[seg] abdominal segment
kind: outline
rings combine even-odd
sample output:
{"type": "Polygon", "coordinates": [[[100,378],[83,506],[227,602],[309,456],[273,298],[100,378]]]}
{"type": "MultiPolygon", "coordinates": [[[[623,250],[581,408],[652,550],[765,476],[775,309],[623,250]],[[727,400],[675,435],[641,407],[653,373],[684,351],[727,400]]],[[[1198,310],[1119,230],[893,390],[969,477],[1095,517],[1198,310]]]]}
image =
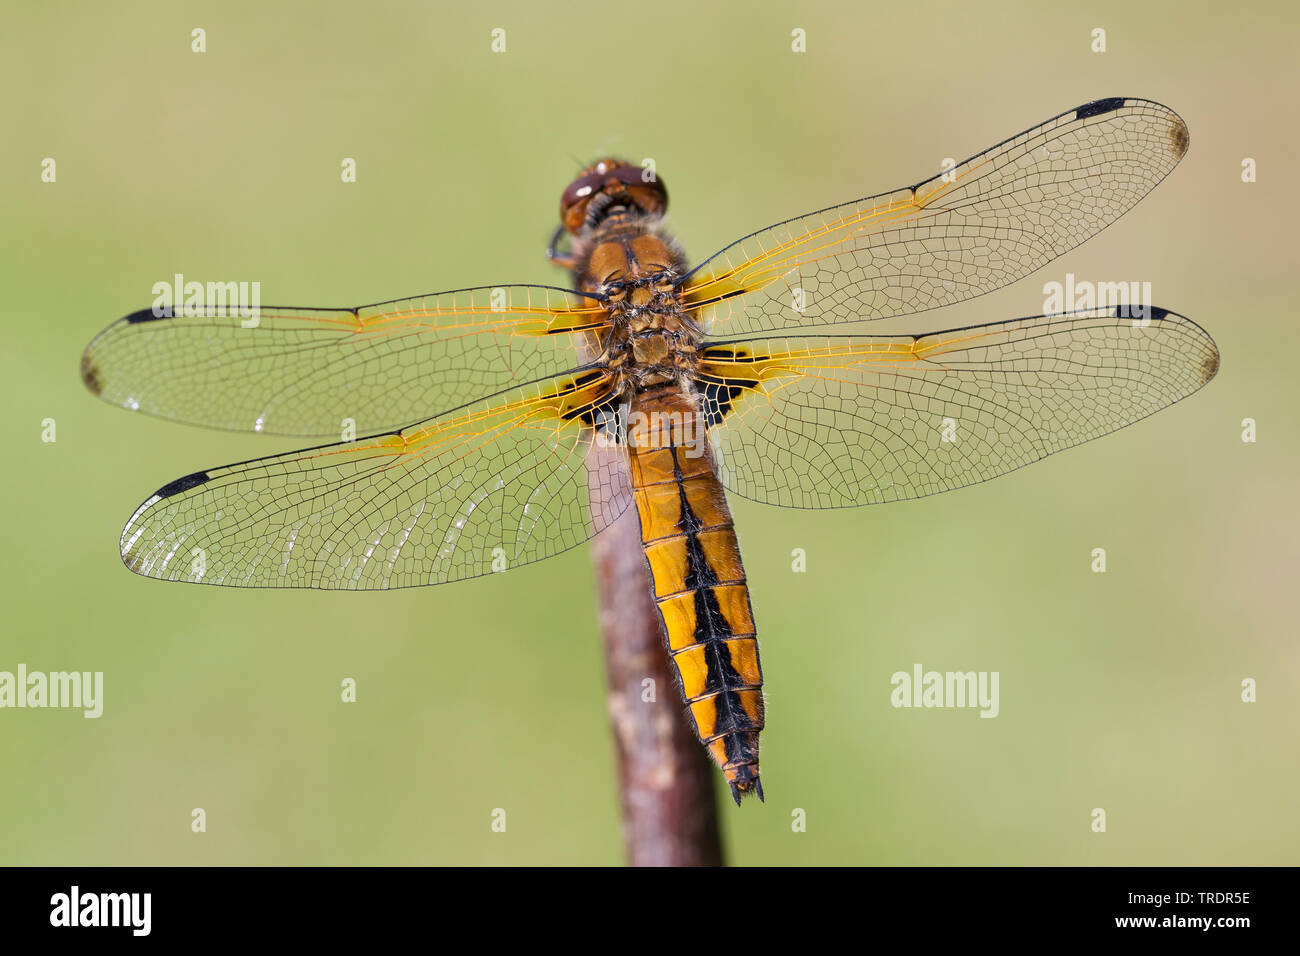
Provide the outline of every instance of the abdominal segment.
{"type": "Polygon", "coordinates": [[[645,552],[651,572],[656,604],[663,620],[669,648],[697,734],[728,779],[735,801],[751,791],[762,797],[758,762],[759,734],[764,724],[761,669],[747,586],[732,519],[706,443],[689,440],[697,425],[702,436],[703,421],[695,403],[666,398],[660,404],[649,394],[633,401],[633,418],[639,410],[643,420],[656,421],[655,408],[663,409],[665,426],[629,431],[629,457],[645,552]]]}

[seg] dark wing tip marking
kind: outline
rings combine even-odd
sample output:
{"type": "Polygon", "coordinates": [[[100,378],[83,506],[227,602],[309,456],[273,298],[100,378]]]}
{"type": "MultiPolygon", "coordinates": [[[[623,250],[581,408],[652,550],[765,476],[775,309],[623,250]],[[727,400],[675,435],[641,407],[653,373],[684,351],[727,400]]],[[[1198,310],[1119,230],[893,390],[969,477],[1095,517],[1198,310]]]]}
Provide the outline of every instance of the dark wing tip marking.
{"type": "Polygon", "coordinates": [[[1187,125],[1180,118],[1176,117],[1169,130],[1170,147],[1175,159],[1180,159],[1187,151],[1189,144],[1189,131],[1187,125]]]}
{"type": "Polygon", "coordinates": [[[209,481],[211,476],[205,472],[196,472],[177,479],[163,486],[155,492],[155,497],[162,499],[170,497],[193,488],[209,481]]]}
{"type": "Polygon", "coordinates": [[[144,562],[143,557],[140,553],[129,547],[124,547],[121,553],[121,559],[125,567],[134,573],[143,575],[144,562]]]}
{"type": "MultiPolygon", "coordinates": [[[[1217,373],[1220,367],[1220,355],[1214,343],[1207,334],[1205,343],[1207,350],[1201,361],[1199,369],[1200,379],[1198,388],[1208,383],[1217,373]]],[[[1152,322],[1169,321],[1172,315],[1174,321],[1181,320],[1191,322],[1186,317],[1165,308],[1153,305],[1148,307],[1147,319],[1152,322]]],[[[1143,317],[1128,305],[1120,304],[1114,308],[1114,317],[1121,319],[1137,319],[1143,317]]],[[[1194,323],[1190,323],[1193,328],[1200,329],[1194,323]]]]}
{"type": "Polygon", "coordinates": [[[1206,355],[1203,359],[1200,370],[1201,376],[1201,385],[1208,383],[1216,374],[1220,366],[1220,356],[1216,348],[1211,347],[1210,351],[1206,355]]]}
{"type": "MultiPolygon", "coordinates": [[[[81,360],[81,378],[86,387],[96,396],[102,396],[105,383],[101,369],[91,355],[99,341],[117,326],[112,326],[88,346],[81,360]]],[[[170,307],[156,309],[151,307],[133,312],[123,317],[120,321],[131,325],[160,320],[174,318],[174,310],[170,307]]]]}
{"type": "Polygon", "coordinates": [[[96,396],[102,396],[104,382],[98,366],[88,353],[82,355],[80,370],[81,379],[89,391],[96,396]]]}
{"type": "Polygon", "coordinates": [[[1090,102],[1076,109],[1076,119],[1084,119],[1099,115],[1116,110],[1122,107],[1126,101],[1126,97],[1110,97],[1090,102]]]}
{"type": "Polygon", "coordinates": [[[152,307],[133,312],[124,317],[124,321],[131,324],[135,324],[163,319],[169,319],[174,317],[174,311],[172,307],[168,307],[156,309],[152,307]]]}

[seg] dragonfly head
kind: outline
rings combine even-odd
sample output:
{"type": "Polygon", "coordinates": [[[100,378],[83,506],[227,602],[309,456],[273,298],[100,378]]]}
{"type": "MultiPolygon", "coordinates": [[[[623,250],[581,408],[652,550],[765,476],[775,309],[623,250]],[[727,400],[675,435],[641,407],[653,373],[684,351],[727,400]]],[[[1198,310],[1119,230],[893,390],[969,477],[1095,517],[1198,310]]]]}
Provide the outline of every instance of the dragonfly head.
{"type": "Polygon", "coordinates": [[[656,218],[661,217],[666,210],[668,199],[666,188],[654,171],[622,160],[609,158],[601,160],[586,168],[564,191],[561,201],[561,217],[564,228],[575,236],[598,225],[611,215],[635,213],[656,218]]]}

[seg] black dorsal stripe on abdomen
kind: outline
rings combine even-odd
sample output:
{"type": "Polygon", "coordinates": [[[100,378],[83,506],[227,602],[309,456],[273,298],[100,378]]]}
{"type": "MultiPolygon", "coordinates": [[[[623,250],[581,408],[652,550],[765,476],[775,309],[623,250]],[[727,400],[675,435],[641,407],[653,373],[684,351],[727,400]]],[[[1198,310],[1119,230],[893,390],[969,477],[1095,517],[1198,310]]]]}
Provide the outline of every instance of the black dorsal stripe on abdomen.
{"type": "MultiPolygon", "coordinates": [[[[730,733],[753,729],[753,723],[732,690],[747,685],[732,663],[729,649],[725,642],[733,636],[731,626],[722,612],[714,589],[718,583],[717,573],[709,564],[699,536],[702,524],[689,503],[678,457],[678,446],[672,446],[674,477],[678,486],[681,515],[678,524],[686,539],[686,572],[683,583],[693,592],[696,617],[695,642],[705,644],[705,660],[707,668],[704,687],[707,692],[722,692],[719,697],[717,733],[730,733]]],[[[745,749],[746,745],[728,739],[725,744],[729,756],[734,747],[745,749]]]]}

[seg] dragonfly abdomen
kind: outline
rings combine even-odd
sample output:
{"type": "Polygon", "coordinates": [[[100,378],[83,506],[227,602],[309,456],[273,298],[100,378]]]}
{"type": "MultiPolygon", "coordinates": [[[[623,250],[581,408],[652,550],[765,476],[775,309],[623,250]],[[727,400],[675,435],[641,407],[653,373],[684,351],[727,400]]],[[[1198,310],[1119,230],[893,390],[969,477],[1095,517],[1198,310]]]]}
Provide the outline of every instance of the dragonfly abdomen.
{"type": "Polygon", "coordinates": [[[704,437],[703,418],[697,404],[676,395],[657,398],[650,392],[633,401],[629,446],[634,493],[640,518],[643,544],[670,652],[696,733],[726,776],[736,800],[749,791],[763,796],[759,779],[759,736],[764,724],[761,667],[747,584],[731,515],[704,437]],[[638,421],[654,426],[637,428],[638,421]]]}

